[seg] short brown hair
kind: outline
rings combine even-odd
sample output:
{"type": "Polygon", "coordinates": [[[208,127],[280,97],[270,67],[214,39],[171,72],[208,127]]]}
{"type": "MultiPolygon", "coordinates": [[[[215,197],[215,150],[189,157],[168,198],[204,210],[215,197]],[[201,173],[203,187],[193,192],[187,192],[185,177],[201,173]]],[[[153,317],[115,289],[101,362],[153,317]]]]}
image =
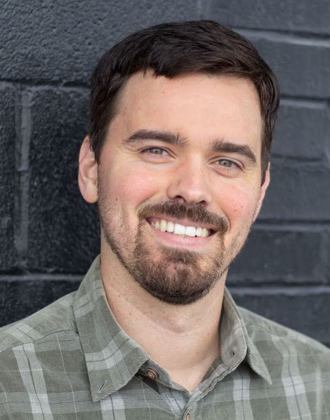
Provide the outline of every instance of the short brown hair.
{"type": "Polygon", "coordinates": [[[201,73],[217,75],[222,74],[244,77],[251,80],[255,86],[259,96],[263,121],[262,158],[262,176],[263,180],[268,165],[274,126],[279,103],[279,91],[277,81],[272,71],[265,61],[261,58],[254,46],[246,39],[237,33],[213,21],[197,21],[168,23],[157,25],[137,32],[127,37],[102,56],[92,76],[91,89],[90,139],[91,147],[95,154],[95,158],[98,162],[110,123],[117,111],[118,96],[128,78],[139,71],[153,70],[155,76],[163,76],[170,78],[185,74],[201,73]]]}

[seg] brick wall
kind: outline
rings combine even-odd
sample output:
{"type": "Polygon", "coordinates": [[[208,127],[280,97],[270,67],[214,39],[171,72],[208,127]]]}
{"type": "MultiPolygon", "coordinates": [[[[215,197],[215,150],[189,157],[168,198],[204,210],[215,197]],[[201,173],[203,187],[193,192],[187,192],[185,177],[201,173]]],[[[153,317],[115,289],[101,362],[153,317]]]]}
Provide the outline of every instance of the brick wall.
{"type": "Polygon", "coordinates": [[[100,0],[96,2],[76,0],[65,1],[3,0],[0,13],[0,203],[0,324],[11,322],[35,311],[58,297],[75,289],[98,250],[98,225],[96,208],[85,204],[79,193],[76,178],[78,149],[87,129],[89,81],[91,72],[101,54],[124,36],[135,30],[161,22],[186,19],[211,18],[234,28],[254,42],[264,57],[274,69],[280,81],[282,98],[273,151],[271,186],[262,211],[245,248],[231,269],[229,283],[232,292],[240,304],[330,344],[330,160],[330,4],[328,0],[285,0],[226,0],[129,1],[100,0]]]}

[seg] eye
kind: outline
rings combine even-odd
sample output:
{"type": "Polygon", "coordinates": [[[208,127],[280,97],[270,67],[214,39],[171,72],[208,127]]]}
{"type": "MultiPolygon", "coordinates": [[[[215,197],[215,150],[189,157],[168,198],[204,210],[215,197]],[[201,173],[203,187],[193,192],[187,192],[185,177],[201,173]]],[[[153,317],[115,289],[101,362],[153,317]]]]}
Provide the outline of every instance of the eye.
{"type": "Polygon", "coordinates": [[[142,153],[146,154],[161,155],[168,155],[168,152],[164,149],[156,147],[149,147],[151,148],[147,148],[143,150],[142,149],[142,153]]]}
{"type": "Polygon", "coordinates": [[[216,164],[225,168],[239,168],[239,165],[233,161],[228,159],[223,158],[216,161],[216,164]]]}

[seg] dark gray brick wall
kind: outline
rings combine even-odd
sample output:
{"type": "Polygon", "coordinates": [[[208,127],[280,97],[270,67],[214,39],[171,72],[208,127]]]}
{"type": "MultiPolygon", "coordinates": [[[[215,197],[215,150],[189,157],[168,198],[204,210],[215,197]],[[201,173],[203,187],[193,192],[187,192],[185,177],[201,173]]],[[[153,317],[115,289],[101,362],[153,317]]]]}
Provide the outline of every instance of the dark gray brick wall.
{"type": "Polygon", "coordinates": [[[29,154],[30,178],[29,201],[29,221],[26,257],[26,267],[29,271],[38,272],[46,272],[83,273],[88,269],[89,263],[98,250],[99,240],[96,207],[91,207],[85,203],[80,194],[77,181],[78,157],[80,145],[87,131],[86,117],[88,113],[88,90],[84,89],[60,88],[47,88],[30,89],[30,114],[31,128],[29,154]]]}
{"type": "Polygon", "coordinates": [[[300,100],[282,99],[275,131],[273,151],[273,156],[278,156],[284,158],[295,158],[297,161],[301,160],[306,161],[316,161],[320,162],[330,149],[330,114],[327,101],[318,101],[300,100]]]}
{"type": "Polygon", "coordinates": [[[329,232],[322,227],[310,225],[289,225],[282,226],[259,224],[253,230],[243,251],[231,270],[230,276],[232,286],[254,285],[265,286],[278,284],[287,285],[314,285],[327,284],[329,280],[327,263],[330,259],[330,239],[329,232]]]}
{"type": "Polygon", "coordinates": [[[205,17],[217,20],[231,26],[245,28],[250,28],[262,30],[271,30],[304,32],[316,34],[330,34],[330,3],[326,0],[318,0],[310,3],[306,0],[298,1],[292,1],[281,0],[277,1],[269,0],[257,0],[253,1],[235,0],[224,2],[217,0],[209,0],[205,5],[205,17]]]}
{"type": "Polygon", "coordinates": [[[330,43],[328,38],[324,39],[314,38],[291,34],[245,30],[238,31],[248,38],[255,44],[262,55],[277,74],[281,87],[282,95],[310,98],[328,99],[330,95],[330,43]]]}
{"type": "Polygon", "coordinates": [[[330,169],[329,164],[320,162],[311,163],[307,162],[294,162],[285,158],[280,161],[276,160],[273,164],[271,173],[272,181],[259,219],[270,219],[280,221],[284,220],[297,221],[309,221],[322,222],[330,221],[330,190],[329,186],[330,178],[330,169]]]}
{"type": "Polygon", "coordinates": [[[88,84],[91,72],[100,56],[113,44],[131,32],[164,21],[191,19],[197,18],[198,3],[194,0],[181,0],[173,2],[165,2],[158,0],[149,1],[141,0],[138,4],[133,1],[118,1],[100,0],[91,2],[86,0],[59,0],[55,1],[49,0],[42,1],[36,0],[2,0],[0,16],[1,37],[0,62],[0,73],[3,78],[11,80],[15,79],[32,82],[36,84],[58,82],[73,84],[88,84]]]}
{"type": "Polygon", "coordinates": [[[16,128],[15,114],[16,90],[11,86],[4,84],[0,84],[0,157],[0,195],[1,199],[0,212],[0,272],[5,272],[10,270],[15,264],[17,257],[16,249],[14,243],[14,224],[15,202],[15,146],[16,128]]]}
{"type": "Polygon", "coordinates": [[[273,150],[271,186],[260,216],[243,251],[230,270],[229,285],[236,299],[241,305],[314,337],[330,345],[329,329],[330,321],[330,95],[330,3],[326,0],[309,1],[237,0],[180,0],[169,2],[141,0],[138,4],[132,0],[91,2],[84,0],[63,1],[4,0],[0,12],[0,174],[0,325],[16,320],[41,308],[64,294],[75,290],[99,248],[97,212],[95,206],[87,205],[80,196],[77,184],[77,163],[79,146],[86,133],[88,121],[88,99],[90,74],[100,56],[121,38],[135,30],[161,22],[186,19],[212,18],[237,30],[253,42],[278,75],[281,87],[282,97],[273,150]]]}

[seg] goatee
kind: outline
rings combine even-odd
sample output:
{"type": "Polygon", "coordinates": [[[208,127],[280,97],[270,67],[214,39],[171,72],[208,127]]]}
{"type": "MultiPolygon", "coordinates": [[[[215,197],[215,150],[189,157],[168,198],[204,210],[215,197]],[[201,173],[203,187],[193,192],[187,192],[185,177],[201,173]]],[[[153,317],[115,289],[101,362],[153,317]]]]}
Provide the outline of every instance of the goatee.
{"type": "Polygon", "coordinates": [[[99,201],[100,209],[100,218],[106,240],[114,252],[133,278],[149,293],[156,298],[167,303],[179,305],[187,305],[199,300],[211,290],[227,269],[230,262],[225,257],[224,236],[228,229],[228,224],[225,219],[214,213],[208,211],[200,205],[189,206],[175,201],[169,201],[162,203],[145,205],[138,213],[139,223],[135,241],[133,254],[129,256],[109,225],[106,221],[111,216],[104,217],[105,206],[101,196],[99,201]],[[208,254],[165,246],[157,245],[152,247],[147,230],[150,226],[147,220],[159,215],[188,220],[195,224],[204,224],[212,227],[214,246],[208,254]]]}

